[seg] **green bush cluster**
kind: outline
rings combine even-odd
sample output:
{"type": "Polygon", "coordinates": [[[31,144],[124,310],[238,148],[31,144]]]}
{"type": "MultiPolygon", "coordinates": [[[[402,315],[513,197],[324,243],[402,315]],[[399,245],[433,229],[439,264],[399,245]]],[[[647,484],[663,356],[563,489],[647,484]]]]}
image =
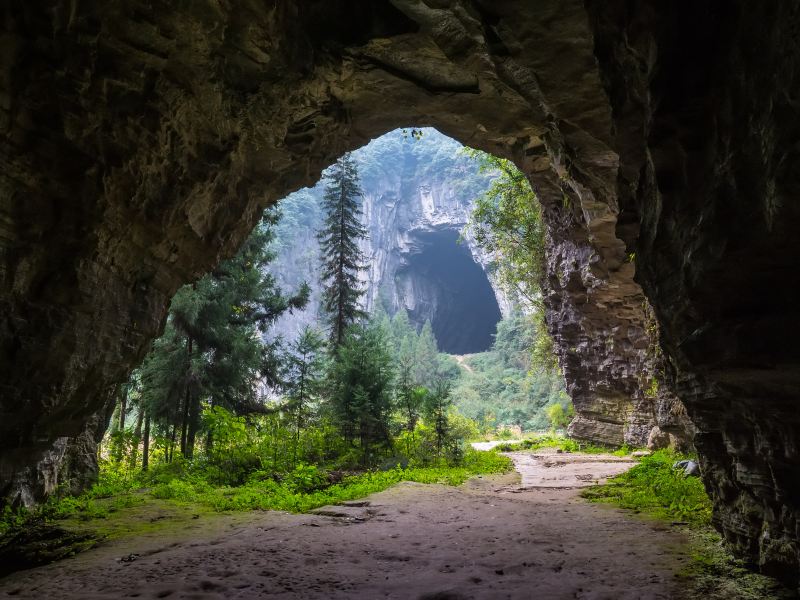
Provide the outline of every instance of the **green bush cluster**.
{"type": "Polygon", "coordinates": [[[538,333],[542,330],[531,315],[513,314],[498,323],[495,340],[490,351],[463,357],[463,368],[453,386],[453,396],[457,407],[462,414],[476,421],[484,432],[497,431],[498,435],[512,435],[507,426],[518,426],[525,431],[543,431],[549,429],[563,429],[570,420],[574,412],[571,402],[564,389],[563,377],[555,370],[543,369],[532,361],[531,350],[542,336],[538,333]]]}
{"type": "Polygon", "coordinates": [[[631,452],[631,448],[626,445],[616,449],[584,443],[555,433],[546,433],[529,437],[519,442],[507,443],[500,444],[494,448],[494,451],[501,452],[520,451],[529,450],[533,451],[545,448],[552,448],[559,449],[565,452],[602,453],[609,453],[619,456],[625,456],[631,452]]]}

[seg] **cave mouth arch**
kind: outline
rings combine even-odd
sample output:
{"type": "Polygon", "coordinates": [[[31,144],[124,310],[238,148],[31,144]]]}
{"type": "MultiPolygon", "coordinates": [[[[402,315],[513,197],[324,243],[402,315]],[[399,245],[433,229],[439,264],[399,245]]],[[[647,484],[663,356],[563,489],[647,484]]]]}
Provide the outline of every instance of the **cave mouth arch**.
{"type": "Polygon", "coordinates": [[[434,306],[426,306],[409,311],[409,319],[419,324],[418,312],[431,312],[433,316],[431,323],[440,351],[458,355],[482,352],[490,349],[497,324],[502,317],[496,297],[485,271],[473,258],[467,247],[459,243],[459,233],[451,228],[419,232],[413,235],[419,244],[419,250],[410,256],[405,266],[398,270],[394,278],[407,281],[411,288],[422,288],[428,291],[421,299],[420,303],[434,303],[434,306]]]}
{"type": "Polygon", "coordinates": [[[22,17],[6,22],[3,130],[9,156],[0,206],[3,250],[0,343],[0,488],[4,494],[24,488],[40,498],[44,484],[36,469],[57,441],[82,435],[162,327],[169,299],[178,288],[209,269],[243,240],[265,205],[308,183],[337,155],[405,122],[426,123],[465,143],[513,160],[535,185],[553,242],[545,301],[561,364],[576,406],[577,436],[615,442],[645,437],[656,420],[676,431],[688,411],[672,410],[641,395],[641,381],[655,370],[639,351],[648,346],[642,286],[651,300],[676,389],[702,435],[695,438],[722,530],[753,563],[798,573],[800,510],[794,478],[800,458],[774,449],[798,447],[800,370],[796,344],[785,343],[785,335],[798,327],[792,280],[798,255],[797,214],[797,53],[787,52],[796,22],[791,3],[766,10],[761,3],[738,2],[722,10],[693,9],[690,26],[672,3],[611,4],[572,0],[531,4],[516,0],[491,5],[393,0],[392,7],[408,18],[385,20],[362,1],[363,19],[355,20],[350,3],[330,3],[322,13],[301,3],[277,11],[258,5],[198,8],[188,3],[157,3],[144,9],[82,1],[71,14],[44,3],[17,3],[22,17]]]}
{"type": "MultiPolygon", "coordinates": [[[[441,352],[456,354],[471,354],[490,350],[498,322],[519,304],[497,278],[498,255],[478,242],[473,222],[476,202],[496,185],[501,172],[470,153],[461,143],[431,127],[408,127],[390,130],[349,153],[360,177],[359,217],[367,235],[357,243],[365,260],[360,271],[361,305],[367,315],[385,311],[391,317],[403,309],[418,332],[430,321],[441,352]]],[[[329,170],[312,186],[296,191],[277,202],[280,218],[276,226],[276,257],[269,269],[284,289],[295,289],[305,280],[311,287],[310,301],[305,308],[280,317],[273,327],[273,335],[288,340],[296,338],[305,326],[321,326],[322,289],[316,260],[322,252],[314,233],[323,227],[329,170]]]]}

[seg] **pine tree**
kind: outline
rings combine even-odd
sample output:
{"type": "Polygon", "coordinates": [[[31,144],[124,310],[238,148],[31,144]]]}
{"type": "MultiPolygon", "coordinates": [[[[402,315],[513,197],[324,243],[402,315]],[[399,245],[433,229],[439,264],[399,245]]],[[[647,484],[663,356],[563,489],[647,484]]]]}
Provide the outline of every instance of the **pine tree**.
{"type": "Polygon", "coordinates": [[[398,410],[402,412],[403,417],[405,421],[405,428],[408,432],[413,433],[419,418],[425,394],[427,392],[426,388],[415,386],[413,381],[412,372],[413,363],[411,355],[400,357],[397,363],[398,373],[396,390],[397,404],[398,410]]]}
{"type": "Polygon", "coordinates": [[[328,180],[323,199],[324,219],[323,226],[318,235],[322,253],[321,279],[323,284],[323,308],[330,331],[330,340],[334,353],[343,342],[347,328],[365,316],[358,303],[364,292],[360,285],[359,274],[365,267],[363,255],[358,245],[368,234],[360,221],[360,199],[362,195],[357,168],[352,157],[348,152],[325,174],[328,180]]]}
{"type": "Polygon", "coordinates": [[[394,349],[395,355],[401,358],[408,357],[413,363],[413,352],[418,336],[408,317],[407,311],[402,306],[394,316],[391,322],[392,338],[395,344],[394,349]]]}
{"type": "Polygon", "coordinates": [[[433,428],[435,436],[435,443],[437,455],[441,456],[442,450],[449,441],[451,431],[448,414],[453,404],[451,393],[451,387],[449,382],[442,380],[438,380],[435,384],[432,392],[426,395],[424,399],[425,403],[424,409],[426,422],[433,428]]]}
{"type": "Polygon", "coordinates": [[[414,350],[414,378],[417,384],[432,389],[436,383],[438,367],[438,351],[437,344],[430,321],[426,321],[418,338],[414,350]]]}
{"type": "Polygon", "coordinates": [[[393,408],[392,387],[393,375],[390,352],[386,345],[382,329],[374,325],[355,325],[350,328],[331,367],[330,380],[332,388],[331,399],[332,414],[344,437],[351,442],[358,440],[364,464],[370,464],[377,446],[391,446],[389,423],[393,408]]]}
{"type": "Polygon", "coordinates": [[[294,296],[285,296],[265,269],[274,256],[268,249],[277,215],[274,211],[265,211],[262,220],[235,257],[223,262],[212,272],[191,285],[182,287],[173,299],[164,335],[156,341],[142,368],[142,399],[155,427],[163,436],[174,438],[180,432],[180,449],[187,458],[193,454],[195,438],[200,428],[200,415],[203,401],[243,414],[263,411],[257,390],[265,383],[273,387],[280,383],[279,347],[276,342],[266,342],[262,339],[271,324],[285,311],[301,308],[307,303],[309,288],[304,284],[294,296]]]}
{"type": "Polygon", "coordinates": [[[322,350],[325,342],[318,333],[307,326],[291,345],[289,351],[285,358],[285,369],[283,386],[288,402],[288,409],[293,418],[294,424],[293,457],[292,464],[296,464],[301,429],[307,425],[312,413],[311,405],[319,395],[323,369],[322,350]]]}

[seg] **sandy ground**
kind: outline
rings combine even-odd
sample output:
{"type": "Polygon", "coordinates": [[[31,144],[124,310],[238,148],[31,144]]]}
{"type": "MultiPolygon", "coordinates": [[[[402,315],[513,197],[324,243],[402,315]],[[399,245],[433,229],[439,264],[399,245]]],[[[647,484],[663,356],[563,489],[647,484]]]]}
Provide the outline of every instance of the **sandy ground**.
{"type": "Polygon", "coordinates": [[[253,598],[464,599],[604,599],[677,598],[675,571],[688,559],[684,555],[685,539],[666,525],[642,519],[606,506],[590,504],[578,497],[576,488],[630,466],[614,458],[543,454],[538,460],[514,453],[522,474],[477,478],[458,488],[405,483],[366,499],[369,504],[324,508],[316,514],[296,515],[273,512],[238,514],[215,519],[199,519],[183,531],[118,540],[67,560],[0,579],[0,596],[49,599],[138,598],[168,598],[223,599],[253,598]]]}

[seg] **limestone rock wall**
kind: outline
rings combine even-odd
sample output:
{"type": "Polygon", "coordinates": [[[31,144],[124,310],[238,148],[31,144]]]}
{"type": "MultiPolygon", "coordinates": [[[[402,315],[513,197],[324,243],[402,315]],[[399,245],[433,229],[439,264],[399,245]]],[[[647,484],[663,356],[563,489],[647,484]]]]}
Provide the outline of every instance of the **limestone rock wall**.
{"type": "MultiPolygon", "coordinates": [[[[362,202],[362,220],[368,236],[361,246],[367,268],[362,277],[364,309],[369,313],[381,301],[392,315],[401,308],[407,310],[412,321],[420,329],[427,320],[434,321],[440,304],[446,301],[442,296],[442,290],[411,267],[412,258],[423,251],[426,233],[449,230],[455,236],[464,233],[463,245],[488,278],[501,313],[508,316],[512,309],[512,301],[493,279],[492,260],[464,229],[468,222],[474,200],[489,187],[490,177],[479,173],[477,165],[459,155],[461,145],[430,128],[425,128],[419,140],[413,140],[407,132],[395,131],[352,153],[361,172],[364,194],[362,202]]],[[[325,185],[324,179],[309,190],[301,190],[296,197],[287,198],[283,212],[288,221],[313,220],[308,227],[278,227],[279,251],[270,268],[283,288],[294,289],[304,280],[312,286],[311,300],[305,310],[281,317],[269,333],[292,340],[305,325],[317,325],[321,294],[318,280],[319,248],[314,232],[321,226],[322,215],[320,205],[325,185]],[[300,215],[301,210],[312,214],[300,215]],[[306,200],[294,202],[301,197],[306,200]]]]}
{"type": "Polygon", "coordinates": [[[800,179],[800,115],[798,111],[800,54],[796,36],[800,15],[797,5],[736,2],[718,6],[683,3],[657,4],[641,10],[590,2],[597,56],[616,118],[618,150],[622,160],[618,185],[622,213],[641,226],[626,232],[617,227],[621,238],[637,245],[637,279],[646,291],[659,321],[672,384],[698,431],[694,441],[701,458],[704,479],[715,504],[714,521],[730,543],[760,569],[797,582],[800,559],[800,487],[800,414],[796,408],[800,381],[800,347],[795,343],[800,327],[797,305],[800,208],[797,202],[800,179]]]}

